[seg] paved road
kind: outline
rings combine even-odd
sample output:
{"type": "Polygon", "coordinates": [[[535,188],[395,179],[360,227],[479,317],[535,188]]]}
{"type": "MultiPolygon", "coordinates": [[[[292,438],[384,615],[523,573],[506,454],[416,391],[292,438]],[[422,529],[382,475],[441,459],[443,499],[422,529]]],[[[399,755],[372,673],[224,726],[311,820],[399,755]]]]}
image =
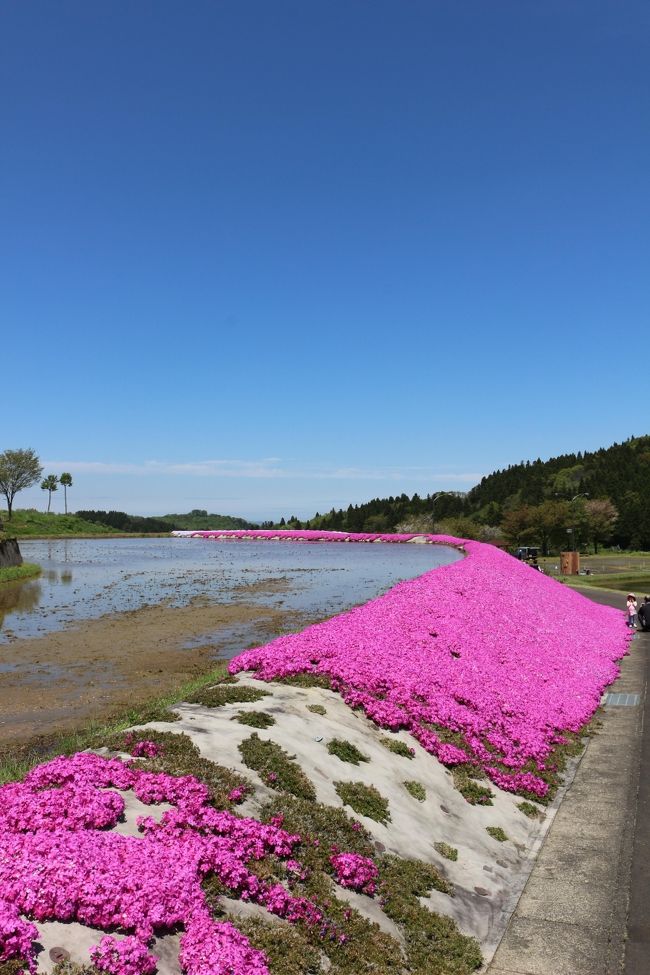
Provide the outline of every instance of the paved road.
{"type": "MultiPolygon", "coordinates": [[[[572,783],[560,807],[507,930],[488,970],[491,975],[650,975],[650,706],[644,722],[650,664],[650,634],[636,633],[629,655],[622,661],[620,677],[609,691],[638,696],[638,704],[605,705],[602,730],[590,740],[572,783]]],[[[625,609],[625,595],[584,588],[583,594],[598,602],[625,609]]]]}

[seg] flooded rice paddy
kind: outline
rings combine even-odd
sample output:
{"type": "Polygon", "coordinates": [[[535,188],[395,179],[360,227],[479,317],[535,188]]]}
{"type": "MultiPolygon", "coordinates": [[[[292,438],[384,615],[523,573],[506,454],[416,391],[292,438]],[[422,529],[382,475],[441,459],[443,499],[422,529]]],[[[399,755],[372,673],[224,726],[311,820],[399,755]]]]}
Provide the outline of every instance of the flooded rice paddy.
{"type": "Polygon", "coordinates": [[[134,707],[166,694],[177,694],[181,686],[212,670],[216,659],[230,658],[247,646],[260,644],[371,599],[398,582],[462,557],[453,549],[429,545],[294,544],[271,542],[213,542],[193,538],[29,541],[20,544],[25,559],[43,565],[41,578],[0,586],[0,750],[110,718],[121,709],[134,707]]]}
{"type": "Polygon", "coordinates": [[[21,550],[25,561],[41,564],[43,571],[39,578],[0,588],[0,642],[41,635],[81,621],[160,604],[178,608],[192,604],[251,602],[326,617],[376,596],[402,579],[413,578],[433,568],[459,559],[459,553],[447,547],[415,544],[386,545],[298,544],[270,542],[226,542],[175,538],[123,539],[21,541],[21,550]]]}

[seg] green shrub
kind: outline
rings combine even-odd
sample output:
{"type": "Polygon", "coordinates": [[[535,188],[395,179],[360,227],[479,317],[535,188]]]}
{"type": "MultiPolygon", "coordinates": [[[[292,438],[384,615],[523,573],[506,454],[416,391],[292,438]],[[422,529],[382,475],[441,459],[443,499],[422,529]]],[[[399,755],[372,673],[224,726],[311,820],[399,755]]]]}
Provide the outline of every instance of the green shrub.
{"type": "Polygon", "coordinates": [[[411,780],[409,781],[404,781],[403,785],[412,796],[419,801],[425,801],[426,797],[426,791],[422,785],[416,781],[411,780]]]}
{"type": "Polygon", "coordinates": [[[230,719],[236,721],[241,724],[253,727],[264,729],[275,725],[275,719],[270,715],[264,712],[258,711],[250,711],[246,712],[240,712],[230,719]]]}
{"type": "Polygon", "coordinates": [[[334,782],[334,788],[344,804],[351,806],[359,815],[363,815],[385,825],[391,818],[387,800],[372,786],[367,786],[360,782],[347,783],[343,782],[334,782]]]}
{"type": "Polygon", "coordinates": [[[353,744],[348,741],[339,739],[333,739],[327,744],[327,749],[329,753],[336,756],[342,761],[357,765],[361,762],[370,762],[369,757],[365,755],[353,744]]]}
{"type": "Polygon", "coordinates": [[[485,829],[491,837],[500,842],[504,842],[509,839],[507,835],[501,827],[489,826],[485,829]]]}
{"type": "Polygon", "coordinates": [[[254,732],[251,737],[241,742],[239,748],[244,764],[248,767],[254,769],[271,788],[313,801],[317,798],[313,785],[297,764],[295,760],[276,743],[272,741],[263,741],[254,732]]]}
{"type": "Polygon", "coordinates": [[[414,749],[411,748],[399,739],[392,739],[386,736],[382,736],[380,739],[381,744],[383,745],[392,752],[408,759],[413,759],[415,754],[414,749]]]}
{"type": "Polygon", "coordinates": [[[458,857],[458,850],[445,842],[434,842],[434,847],[439,854],[451,861],[457,861],[458,857]]]}

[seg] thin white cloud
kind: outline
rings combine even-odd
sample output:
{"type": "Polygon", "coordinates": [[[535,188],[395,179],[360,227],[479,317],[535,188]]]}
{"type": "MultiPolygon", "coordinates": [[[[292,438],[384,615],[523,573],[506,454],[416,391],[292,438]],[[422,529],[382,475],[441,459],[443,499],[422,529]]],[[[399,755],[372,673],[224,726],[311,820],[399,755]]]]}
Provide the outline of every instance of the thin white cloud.
{"type": "Polygon", "coordinates": [[[166,462],[153,460],[138,464],[131,463],[75,460],[46,460],[43,465],[48,469],[67,471],[71,473],[105,475],[128,475],[139,477],[167,475],[177,476],[219,477],[224,478],[338,480],[347,481],[368,480],[403,481],[408,479],[425,477],[440,482],[455,484],[476,484],[484,475],[479,472],[451,472],[447,469],[439,470],[433,467],[408,465],[396,467],[332,467],[325,465],[283,465],[281,459],[273,457],[255,460],[227,459],[217,459],[186,462],[166,462]]]}

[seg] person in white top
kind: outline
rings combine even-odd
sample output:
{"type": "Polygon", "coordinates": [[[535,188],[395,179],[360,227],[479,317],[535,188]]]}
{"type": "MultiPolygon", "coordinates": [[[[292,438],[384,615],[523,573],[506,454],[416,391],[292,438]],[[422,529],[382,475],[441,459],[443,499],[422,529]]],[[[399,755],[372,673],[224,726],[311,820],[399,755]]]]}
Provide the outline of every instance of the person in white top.
{"type": "Polygon", "coordinates": [[[637,608],[637,602],[634,593],[629,593],[627,599],[627,607],[628,621],[627,625],[632,628],[636,628],[637,608]]]}

